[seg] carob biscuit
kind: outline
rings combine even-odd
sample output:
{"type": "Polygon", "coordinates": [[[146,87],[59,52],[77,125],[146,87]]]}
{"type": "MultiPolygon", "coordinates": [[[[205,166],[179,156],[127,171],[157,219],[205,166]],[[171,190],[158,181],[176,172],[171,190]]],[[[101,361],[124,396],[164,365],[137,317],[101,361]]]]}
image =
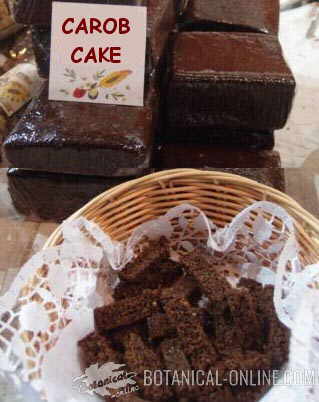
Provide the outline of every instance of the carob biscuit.
{"type": "Polygon", "coordinates": [[[162,370],[164,367],[163,363],[157,353],[154,352],[149,346],[145,344],[140,336],[134,333],[130,333],[127,337],[124,342],[125,347],[124,360],[128,365],[130,369],[137,373],[137,381],[143,389],[145,398],[150,397],[152,400],[159,401],[165,400],[173,395],[169,387],[164,385],[156,385],[144,386],[144,379],[143,375],[145,370],[149,370],[153,372],[157,370],[162,370]]]}
{"type": "Polygon", "coordinates": [[[117,301],[127,297],[139,295],[142,289],[161,289],[163,296],[170,293],[174,288],[174,293],[181,291],[190,295],[195,289],[189,278],[184,277],[184,270],[182,264],[175,262],[168,257],[170,253],[167,241],[164,237],[154,241],[150,241],[142,251],[119,272],[120,281],[117,285],[114,290],[113,296],[117,301]]]}
{"type": "MultiPolygon", "coordinates": [[[[227,387],[216,387],[215,392],[214,392],[209,395],[202,396],[197,398],[197,402],[234,402],[238,400],[236,398],[227,387]]],[[[244,402],[252,402],[248,400],[244,402]]]]}
{"type": "MultiPolygon", "coordinates": [[[[186,374],[191,371],[191,367],[183,351],[179,340],[175,338],[170,339],[166,339],[161,342],[160,347],[161,354],[162,354],[166,369],[171,371],[172,374],[171,377],[175,374],[179,375],[186,374]]],[[[178,397],[187,397],[190,393],[195,391],[195,386],[191,386],[187,384],[181,384],[183,385],[176,384],[175,387],[173,381],[173,385],[175,393],[178,397]]]]}
{"type": "Polygon", "coordinates": [[[160,338],[168,337],[172,335],[176,332],[175,329],[170,323],[167,317],[164,313],[156,313],[147,318],[148,336],[150,340],[154,340],[160,338]]]}
{"type": "Polygon", "coordinates": [[[193,368],[197,370],[208,370],[213,368],[217,358],[216,352],[209,340],[203,329],[201,321],[195,309],[190,306],[186,299],[179,297],[166,302],[163,307],[172,326],[176,328],[177,333],[181,342],[183,350],[186,356],[190,361],[193,368]]]}
{"type": "Polygon", "coordinates": [[[263,291],[258,301],[258,311],[264,320],[264,328],[266,335],[266,343],[264,347],[267,352],[270,353],[272,365],[279,368],[286,360],[289,352],[289,330],[278,320],[273,301],[274,292],[274,288],[268,285],[264,287],[263,291]]]}
{"type": "Polygon", "coordinates": [[[107,338],[94,332],[89,335],[78,342],[78,345],[81,351],[86,368],[97,363],[100,365],[111,361],[118,362],[120,359],[120,353],[112,348],[111,344],[107,338]]]}
{"type": "MultiPolygon", "coordinates": [[[[146,287],[144,287],[142,283],[136,283],[132,282],[120,281],[116,286],[114,289],[113,293],[113,297],[115,300],[119,300],[124,299],[130,297],[134,297],[140,295],[140,294],[146,287]]],[[[154,283],[154,288],[155,290],[156,286],[154,283]]]]}
{"type": "MultiPolygon", "coordinates": [[[[136,394],[132,393],[133,394],[128,394],[124,396],[122,396],[116,397],[116,401],[121,402],[150,402],[145,399],[143,399],[137,396],[136,394]]],[[[109,399],[105,398],[105,401],[109,402],[109,399]]],[[[113,401],[114,401],[114,399],[110,400],[113,401]]]]}
{"type": "Polygon", "coordinates": [[[199,249],[196,250],[190,255],[185,256],[182,260],[186,270],[195,280],[202,291],[212,304],[216,310],[223,312],[226,308],[228,306],[227,297],[231,290],[231,287],[227,280],[216,270],[211,257],[203,250],[199,249]]]}
{"type": "Polygon", "coordinates": [[[191,276],[187,275],[186,275],[176,281],[172,286],[163,288],[161,292],[161,299],[164,300],[168,300],[172,298],[177,297],[179,296],[184,297],[189,300],[193,298],[193,297],[198,295],[199,289],[198,285],[194,281],[191,276]]]}
{"type": "Polygon", "coordinates": [[[249,33],[189,32],[183,32],[176,35],[170,65],[170,74],[166,106],[168,124],[170,128],[180,127],[193,128],[227,128],[263,131],[270,131],[282,128],[286,123],[293,101],[295,90],[295,81],[292,74],[283,57],[281,48],[277,36],[249,33]]]}
{"type": "Polygon", "coordinates": [[[270,34],[277,34],[279,26],[279,0],[258,0],[258,3],[254,0],[220,0],[216,1],[206,0],[189,0],[180,19],[181,29],[192,31],[224,31],[247,32],[256,32],[270,34]]]}
{"type": "Polygon", "coordinates": [[[136,276],[136,279],[130,280],[129,281],[123,280],[118,283],[114,290],[113,297],[117,300],[131,296],[139,295],[142,289],[152,289],[159,288],[164,289],[173,285],[182,275],[183,271],[181,265],[169,259],[165,259],[153,264],[153,263],[142,273],[136,276]]]}
{"type": "Polygon", "coordinates": [[[233,394],[236,395],[236,402],[258,402],[270,387],[266,385],[262,386],[257,386],[241,388],[237,388],[233,389],[233,394]]]}
{"type": "Polygon", "coordinates": [[[228,358],[223,361],[224,366],[225,366],[228,373],[233,370],[239,372],[244,372],[249,371],[253,374],[251,378],[257,378],[258,372],[260,370],[265,370],[265,372],[271,369],[271,360],[268,354],[262,354],[255,351],[252,352],[247,352],[246,354],[236,353],[231,357],[228,358]]]}
{"type": "Polygon", "coordinates": [[[162,238],[157,241],[151,241],[149,245],[135,258],[126,265],[119,273],[119,278],[124,281],[128,281],[139,282],[144,281],[148,274],[148,271],[158,266],[161,261],[169,258],[169,252],[168,243],[165,238],[162,238]]]}
{"type": "Polygon", "coordinates": [[[227,314],[225,314],[225,311],[217,311],[217,309],[213,309],[212,318],[214,329],[214,343],[218,352],[220,356],[231,356],[235,353],[242,352],[242,344],[240,336],[231,319],[231,317],[227,317],[227,314]]]}
{"type": "Polygon", "coordinates": [[[94,309],[94,314],[96,329],[97,331],[102,333],[107,330],[122,326],[130,325],[142,320],[159,311],[159,301],[160,295],[157,290],[144,290],[140,296],[124,299],[106,306],[101,307],[94,309]]]}
{"type": "Polygon", "coordinates": [[[256,306],[256,313],[262,329],[261,339],[263,351],[270,354],[272,366],[278,368],[287,360],[289,349],[289,330],[278,320],[273,301],[274,290],[273,286],[268,285],[264,287],[252,280],[243,278],[239,281],[239,285],[248,288],[256,306]]]}
{"type": "Polygon", "coordinates": [[[136,322],[136,323],[124,326],[117,327],[106,331],[105,336],[110,338],[111,342],[114,347],[115,348],[121,350],[123,349],[123,343],[124,341],[130,333],[135,333],[141,335],[143,331],[144,327],[144,326],[140,321],[136,322]]]}
{"type": "MultiPolygon", "coordinates": [[[[185,402],[190,398],[194,401],[239,401],[256,402],[265,391],[266,387],[251,387],[244,384],[233,387],[225,380],[234,371],[249,372],[252,379],[256,379],[260,370],[279,369],[288,357],[289,332],[278,320],[273,304],[273,287],[269,286],[264,287],[251,279],[241,279],[237,288],[232,287],[224,277],[213,256],[204,249],[198,249],[189,255],[181,258],[181,263],[187,274],[166,287],[153,290],[144,290],[143,295],[123,299],[108,306],[94,310],[97,330],[106,335],[108,340],[106,352],[101,356],[110,355],[110,350],[118,352],[120,361],[126,363],[128,369],[137,373],[137,382],[141,389],[136,396],[149,400],[162,401],[171,400],[185,402]],[[180,387],[174,380],[174,373],[184,373],[190,370],[212,371],[213,380],[223,381],[222,386],[209,382],[203,386],[185,383],[180,387]],[[144,385],[143,370],[158,371],[170,381],[157,387],[154,382],[150,386],[144,385]],[[192,295],[197,292],[197,299],[192,295]]],[[[137,269],[131,268],[136,274],[145,273],[145,267],[140,271],[139,262],[137,269]]],[[[89,359],[93,362],[100,348],[89,359]]],[[[153,259],[147,257],[148,263],[152,264],[153,259]]],[[[149,256],[147,248],[144,255],[149,256]]],[[[158,259],[159,252],[153,257],[158,259]]]]}

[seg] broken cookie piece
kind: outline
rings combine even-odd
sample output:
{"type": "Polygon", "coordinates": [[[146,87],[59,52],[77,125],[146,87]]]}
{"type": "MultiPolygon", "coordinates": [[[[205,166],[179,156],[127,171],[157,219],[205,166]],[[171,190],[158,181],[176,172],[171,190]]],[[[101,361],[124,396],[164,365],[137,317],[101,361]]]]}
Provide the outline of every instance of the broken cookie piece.
{"type": "Polygon", "coordinates": [[[120,354],[115,350],[113,348],[109,340],[105,337],[94,332],[89,335],[78,342],[79,347],[81,351],[86,368],[94,364],[98,364],[101,365],[112,361],[116,362],[120,362],[120,354]]]}
{"type": "Polygon", "coordinates": [[[158,291],[154,290],[144,290],[140,296],[124,299],[106,306],[97,308],[94,311],[96,330],[101,333],[105,332],[107,330],[136,323],[148,317],[154,313],[159,311],[159,301],[160,295],[158,291]]]}
{"type": "Polygon", "coordinates": [[[162,385],[157,385],[153,384],[145,387],[144,380],[144,372],[147,371],[153,373],[157,370],[162,370],[164,366],[159,356],[148,346],[144,343],[141,337],[136,334],[132,333],[129,334],[124,343],[125,347],[124,360],[133,371],[137,373],[137,381],[143,389],[143,393],[146,399],[149,397],[155,401],[162,401],[167,399],[173,395],[169,387],[164,384],[162,385]]]}

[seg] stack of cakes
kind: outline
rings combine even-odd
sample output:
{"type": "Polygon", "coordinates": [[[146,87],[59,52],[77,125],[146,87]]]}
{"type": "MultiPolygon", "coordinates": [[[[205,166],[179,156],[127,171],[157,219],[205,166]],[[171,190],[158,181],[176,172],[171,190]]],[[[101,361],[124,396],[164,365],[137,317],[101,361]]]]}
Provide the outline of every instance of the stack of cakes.
{"type": "Polygon", "coordinates": [[[274,146],[274,130],[282,128],[286,123],[292,104],[295,88],[295,82],[291,72],[284,59],[278,38],[279,12],[279,0],[216,0],[188,0],[183,8],[179,20],[179,31],[174,36],[170,54],[166,108],[167,129],[160,158],[164,167],[182,167],[181,153],[188,154],[192,167],[212,166],[217,167],[249,167],[253,168],[278,167],[278,158],[272,150],[274,146]],[[258,160],[265,159],[265,155],[267,160],[260,164],[258,160]],[[264,156],[259,158],[260,152],[264,156]]]}
{"type": "MultiPolygon", "coordinates": [[[[31,212],[42,218],[61,220],[96,195],[110,187],[148,172],[152,166],[152,158],[159,117],[160,85],[160,76],[170,33],[176,25],[176,12],[174,3],[170,0],[148,0],[147,45],[144,107],[138,107],[48,100],[48,85],[46,81],[38,98],[34,99],[23,117],[6,139],[4,146],[7,158],[13,168],[8,171],[9,190],[17,209],[27,214],[31,212]]],[[[49,71],[50,47],[51,1],[29,0],[20,0],[15,3],[15,16],[17,21],[32,25],[34,50],[40,75],[47,80],[49,71]]],[[[120,3],[125,4],[146,5],[146,1],[133,0],[120,3]]]]}
{"type": "MultiPolygon", "coordinates": [[[[280,157],[274,150],[274,131],[284,126],[291,108],[295,87],[294,79],[284,60],[278,40],[279,0],[219,0],[215,1],[207,0],[95,0],[91,3],[147,5],[147,45],[144,107],[57,101],[48,101],[47,83],[38,98],[33,101],[20,121],[5,141],[5,151],[12,168],[8,171],[10,193],[17,208],[24,213],[34,213],[42,218],[61,220],[95,195],[116,184],[154,169],[185,167],[231,169],[282,189],[283,180],[277,178],[280,171],[280,157]]],[[[50,46],[51,0],[15,0],[15,17],[18,22],[32,26],[34,50],[40,75],[47,80],[49,74],[50,46]]]]}

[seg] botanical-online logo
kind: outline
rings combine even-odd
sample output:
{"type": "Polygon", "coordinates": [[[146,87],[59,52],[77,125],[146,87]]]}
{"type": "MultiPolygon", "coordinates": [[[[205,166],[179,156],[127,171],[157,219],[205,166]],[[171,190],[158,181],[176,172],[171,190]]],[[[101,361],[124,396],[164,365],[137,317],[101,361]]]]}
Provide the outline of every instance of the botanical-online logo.
{"type": "Polygon", "coordinates": [[[112,362],[108,362],[100,366],[96,363],[87,368],[82,376],[73,379],[73,382],[78,383],[78,388],[79,392],[92,395],[95,393],[101,396],[108,396],[112,398],[115,398],[140,390],[134,378],[137,374],[133,372],[126,372],[125,370],[121,370],[126,364],[117,364],[112,362]]]}

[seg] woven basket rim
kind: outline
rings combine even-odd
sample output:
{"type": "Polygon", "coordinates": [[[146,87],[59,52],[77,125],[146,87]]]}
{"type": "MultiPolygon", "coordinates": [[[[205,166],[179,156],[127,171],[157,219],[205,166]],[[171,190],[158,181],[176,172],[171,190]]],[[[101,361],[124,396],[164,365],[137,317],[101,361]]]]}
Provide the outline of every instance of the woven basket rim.
{"type": "MultiPolygon", "coordinates": [[[[159,184],[174,180],[194,180],[198,179],[203,182],[206,180],[210,185],[215,179],[217,184],[222,180],[224,186],[235,184],[255,190],[271,196],[273,202],[277,203],[284,208],[290,213],[299,229],[307,226],[304,233],[313,241],[311,248],[318,247],[319,229],[319,220],[306,210],[296,201],[288,195],[278,190],[248,178],[232,173],[211,170],[185,169],[175,169],[171,170],[166,170],[149,174],[136,179],[132,179],[109,189],[94,198],[64,221],[69,222],[81,216],[85,216],[86,212],[94,206],[98,207],[107,200],[113,202],[124,194],[133,194],[135,191],[145,189],[152,184],[159,184]]],[[[59,225],[44,244],[43,249],[58,244],[61,234],[61,225],[59,225]]]]}

